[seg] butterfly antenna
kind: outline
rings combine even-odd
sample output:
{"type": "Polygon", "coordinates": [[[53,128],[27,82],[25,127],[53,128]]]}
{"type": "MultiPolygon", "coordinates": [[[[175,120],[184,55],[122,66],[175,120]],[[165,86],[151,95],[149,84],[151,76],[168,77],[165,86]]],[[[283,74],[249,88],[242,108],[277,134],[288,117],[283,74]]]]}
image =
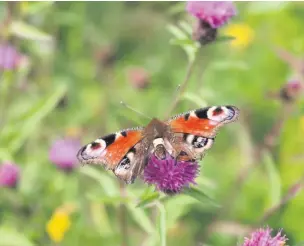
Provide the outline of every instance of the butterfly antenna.
{"type": "Polygon", "coordinates": [[[151,120],[153,118],[151,118],[147,116],[141,112],[137,110],[125,103],[126,102],[121,101],[120,104],[125,107],[129,109],[142,116],[146,118],[151,120]]]}
{"type": "Polygon", "coordinates": [[[173,97],[173,100],[176,100],[176,98],[178,95],[181,88],[181,84],[179,84],[176,89],[173,97]]]}

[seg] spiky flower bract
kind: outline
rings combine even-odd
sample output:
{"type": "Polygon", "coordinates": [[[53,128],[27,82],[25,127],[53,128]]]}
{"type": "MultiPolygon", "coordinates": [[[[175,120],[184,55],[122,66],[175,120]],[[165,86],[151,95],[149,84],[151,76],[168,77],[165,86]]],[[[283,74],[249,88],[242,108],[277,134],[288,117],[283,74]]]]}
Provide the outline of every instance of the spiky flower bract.
{"type": "Polygon", "coordinates": [[[178,161],[169,155],[166,155],[166,158],[163,160],[158,159],[155,155],[152,155],[144,171],[144,178],[145,182],[149,184],[154,185],[158,190],[168,194],[175,194],[181,192],[183,188],[187,187],[191,184],[196,184],[195,179],[199,173],[199,167],[198,163],[190,161],[178,161]]]}
{"type": "Polygon", "coordinates": [[[245,241],[243,245],[241,246],[284,246],[287,239],[284,234],[283,236],[281,231],[279,231],[274,237],[270,234],[272,233],[272,229],[268,227],[266,228],[261,228],[257,230],[251,234],[250,238],[245,238],[245,241]]]}

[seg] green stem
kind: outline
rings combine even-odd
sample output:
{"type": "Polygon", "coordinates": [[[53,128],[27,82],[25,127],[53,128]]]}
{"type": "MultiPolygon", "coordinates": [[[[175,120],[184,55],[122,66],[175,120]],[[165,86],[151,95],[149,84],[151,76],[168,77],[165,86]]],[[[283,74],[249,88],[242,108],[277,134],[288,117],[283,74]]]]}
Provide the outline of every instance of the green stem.
{"type": "Polygon", "coordinates": [[[166,115],[166,118],[169,118],[172,113],[178,104],[189,83],[191,75],[192,75],[193,70],[196,59],[196,56],[195,58],[189,61],[186,74],[184,79],[179,89],[179,93],[177,94],[172,102],[166,115]]]}
{"type": "Polygon", "coordinates": [[[1,74],[0,89],[0,133],[5,123],[6,119],[7,111],[8,113],[7,106],[8,98],[9,90],[11,86],[13,80],[11,72],[4,72],[1,74]]]}
{"type": "MultiPolygon", "coordinates": [[[[127,211],[126,207],[124,203],[121,203],[119,208],[120,210],[119,217],[121,230],[122,240],[122,246],[128,246],[129,244],[128,234],[127,215],[127,211]]],[[[122,198],[125,198],[127,195],[126,187],[125,183],[122,182],[124,181],[120,181],[120,194],[122,198]]]]}
{"type": "Polygon", "coordinates": [[[295,197],[303,188],[304,182],[304,174],[299,180],[289,187],[289,188],[285,195],[278,204],[275,205],[267,210],[259,220],[257,224],[257,226],[264,224],[270,217],[274,214],[282,207],[295,197]]]}
{"type": "Polygon", "coordinates": [[[165,246],[167,245],[166,242],[166,211],[164,205],[162,203],[158,202],[156,205],[158,208],[160,212],[159,229],[160,236],[161,246],[165,246]]]}

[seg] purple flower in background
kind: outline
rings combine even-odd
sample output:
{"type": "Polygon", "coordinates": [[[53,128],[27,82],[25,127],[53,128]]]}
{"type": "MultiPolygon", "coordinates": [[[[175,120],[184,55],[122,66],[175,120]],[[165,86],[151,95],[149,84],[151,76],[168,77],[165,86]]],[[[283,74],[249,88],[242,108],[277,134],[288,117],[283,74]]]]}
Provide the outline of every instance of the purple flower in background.
{"type": "Polygon", "coordinates": [[[5,44],[0,44],[0,71],[3,70],[11,70],[15,69],[18,65],[21,58],[21,54],[11,45],[5,44]]]}
{"type": "Polygon", "coordinates": [[[0,165],[0,187],[12,187],[10,188],[16,187],[17,184],[19,180],[19,175],[20,171],[19,167],[15,164],[9,162],[5,162],[0,165]]]}
{"type": "Polygon", "coordinates": [[[296,100],[303,91],[304,88],[302,82],[299,80],[290,80],[281,88],[280,92],[280,96],[283,101],[288,102],[292,102],[296,100]]]}
{"type": "Polygon", "coordinates": [[[78,151],[81,147],[81,144],[79,140],[72,138],[64,138],[66,139],[61,139],[56,141],[53,143],[49,152],[49,157],[50,159],[56,166],[65,171],[70,171],[76,167],[78,166],[78,161],[76,156],[78,151]]]}
{"type": "Polygon", "coordinates": [[[245,238],[245,242],[244,242],[243,246],[283,246],[288,239],[284,235],[283,237],[280,230],[273,238],[271,235],[272,229],[271,229],[267,227],[266,229],[259,229],[256,231],[252,233],[250,238],[245,238]]]}
{"type": "Polygon", "coordinates": [[[290,80],[292,81],[288,81],[287,86],[293,90],[299,90],[303,87],[301,82],[298,80],[290,80]]]}
{"type": "Polygon", "coordinates": [[[223,25],[228,21],[229,21],[231,17],[235,16],[237,11],[233,3],[228,1],[188,1],[187,4],[186,8],[189,13],[201,20],[209,24],[214,29],[218,28],[223,25]]]}
{"type": "Polygon", "coordinates": [[[199,170],[199,166],[196,162],[184,161],[177,161],[168,154],[164,160],[159,159],[154,155],[152,155],[144,171],[144,179],[146,183],[155,185],[157,189],[165,193],[169,194],[173,194],[181,192],[184,187],[188,187],[191,183],[196,184],[194,180],[198,176],[199,170]]]}
{"type": "Polygon", "coordinates": [[[145,69],[142,67],[132,67],[134,68],[130,68],[127,70],[127,74],[128,80],[133,87],[133,88],[138,89],[142,89],[146,88],[149,84],[150,80],[150,76],[146,69],[145,69]]]}

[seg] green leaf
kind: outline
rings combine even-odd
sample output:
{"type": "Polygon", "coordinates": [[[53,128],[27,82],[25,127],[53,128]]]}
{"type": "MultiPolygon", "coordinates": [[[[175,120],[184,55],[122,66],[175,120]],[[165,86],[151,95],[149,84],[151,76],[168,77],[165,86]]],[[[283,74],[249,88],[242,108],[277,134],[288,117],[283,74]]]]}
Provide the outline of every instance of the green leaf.
{"type": "Polygon", "coordinates": [[[160,214],[159,218],[159,222],[158,226],[160,238],[161,246],[166,246],[166,229],[167,231],[166,224],[166,211],[164,205],[160,203],[158,203],[157,206],[159,210],[160,214]]]}
{"type": "Polygon", "coordinates": [[[106,209],[104,204],[96,203],[91,203],[90,207],[91,217],[92,220],[100,234],[101,235],[106,237],[111,235],[114,234],[110,221],[109,214],[106,209]]]}
{"type": "Polygon", "coordinates": [[[87,165],[82,168],[80,168],[80,172],[89,177],[95,180],[100,184],[104,191],[108,196],[112,196],[117,197],[120,193],[119,194],[118,184],[118,180],[114,180],[107,174],[98,170],[97,169],[87,165]]]}
{"type": "Polygon", "coordinates": [[[171,45],[176,45],[183,46],[190,45],[194,46],[195,42],[193,40],[189,39],[171,39],[170,42],[171,45]]]}
{"type": "Polygon", "coordinates": [[[31,160],[31,161],[27,163],[22,163],[25,164],[22,169],[22,177],[19,184],[19,188],[20,194],[27,196],[29,196],[31,194],[36,193],[36,187],[38,182],[39,184],[39,178],[41,175],[41,171],[40,173],[41,167],[41,162],[38,160],[31,160]]]}
{"type": "Polygon", "coordinates": [[[188,23],[184,21],[180,21],[179,24],[180,27],[187,33],[190,38],[192,34],[192,26],[188,23]]]}
{"type": "Polygon", "coordinates": [[[26,7],[22,8],[22,4],[21,7],[21,9],[23,13],[23,14],[28,15],[41,14],[42,12],[50,9],[54,3],[53,1],[45,1],[41,2],[36,2],[26,3],[26,7]]]}
{"type": "Polygon", "coordinates": [[[169,6],[168,13],[169,15],[173,15],[177,14],[182,13],[185,11],[185,3],[183,2],[177,2],[174,4],[170,7],[169,6]]]}
{"type": "Polygon", "coordinates": [[[2,23],[6,17],[6,10],[7,12],[6,7],[6,2],[0,2],[0,22],[2,23]]]}
{"type": "Polygon", "coordinates": [[[176,26],[170,24],[166,26],[168,27],[167,28],[176,39],[180,39],[184,40],[189,38],[188,37],[181,29],[176,26]]]}
{"type": "Polygon", "coordinates": [[[182,95],[182,99],[185,99],[192,102],[196,104],[200,107],[204,107],[208,105],[206,101],[201,98],[200,96],[195,93],[193,93],[187,92],[182,95]]]}
{"type": "Polygon", "coordinates": [[[149,234],[153,234],[155,230],[153,225],[147,214],[146,214],[142,208],[136,208],[134,205],[134,204],[129,203],[125,205],[127,206],[129,213],[130,211],[130,215],[137,224],[144,230],[149,234]]]}
{"type": "MultiPolygon", "coordinates": [[[[178,27],[170,24],[171,25],[167,25],[167,28],[175,38],[175,39],[170,40],[170,43],[175,45],[177,44],[181,46],[185,51],[188,57],[189,62],[193,62],[195,58],[197,52],[200,45],[196,42],[191,41],[190,36],[178,27]]],[[[187,24],[184,23],[182,27],[188,31],[188,27],[187,24]]]]}
{"type": "Polygon", "coordinates": [[[173,228],[178,222],[181,217],[186,215],[187,214],[191,211],[192,205],[197,203],[198,202],[191,197],[186,195],[179,194],[181,195],[170,196],[166,196],[167,200],[165,201],[161,199],[160,198],[161,202],[165,207],[167,212],[166,216],[166,220],[167,228],[173,228]]]}
{"type": "Polygon", "coordinates": [[[218,36],[215,41],[215,43],[218,43],[230,41],[235,39],[235,37],[233,36],[218,36]]]}
{"type": "Polygon", "coordinates": [[[304,246],[304,241],[302,241],[298,243],[293,246],[304,246]]]}
{"type": "Polygon", "coordinates": [[[59,101],[66,92],[67,87],[64,84],[59,86],[49,95],[39,101],[29,110],[24,114],[10,121],[4,128],[1,137],[0,141],[0,145],[7,146],[8,150],[12,153],[16,152],[22,146],[24,142],[36,129],[38,124],[40,124],[43,119],[55,108],[59,101]]]}
{"type": "Polygon", "coordinates": [[[10,27],[10,29],[11,33],[17,36],[17,37],[31,40],[38,41],[48,41],[48,42],[52,41],[52,37],[49,35],[37,29],[36,27],[29,25],[26,23],[19,21],[13,21],[10,27]]]}
{"type": "Polygon", "coordinates": [[[274,206],[280,202],[281,198],[281,180],[280,175],[276,167],[272,157],[269,152],[264,152],[263,155],[263,160],[265,164],[265,166],[269,179],[270,186],[269,189],[269,194],[270,200],[271,202],[270,207],[274,206]]]}
{"type": "Polygon", "coordinates": [[[13,158],[11,154],[8,149],[4,148],[0,148],[0,161],[13,161],[13,158]]]}
{"type": "Polygon", "coordinates": [[[201,191],[195,188],[191,187],[184,190],[183,194],[187,195],[203,203],[205,203],[211,205],[215,207],[220,207],[214,200],[201,191]]]}
{"type": "Polygon", "coordinates": [[[230,61],[214,61],[209,65],[209,69],[220,70],[230,70],[234,69],[239,70],[243,70],[243,71],[251,69],[250,68],[250,67],[245,61],[237,60],[233,60],[235,61],[228,60],[230,61]]]}
{"type": "Polygon", "coordinates": [[[288,6],[288,2],[278,1],[270,1],[266,2],[252,1],[254,2],[249,2],[247,8],[248,8],[248,12],[252,14],[263,14],[271,12],[281,11],[282,10],[288,6]]]}
{"type": "Polygon", "coordinates": [[[33,246],[34,244],[22,234],[14,229],[3,227],[1,227],[0,230],[0,246],[33,246]]]}
{"type": "Polygon", "coordinates": [[[98,202],[104,204],[109,204],[116,205],[120,203],[126,203],[131,201],[132,200],[128,197],[116,196],[99,196],[95,194],[87,194],[86,197],[90,200],[96,202],[98,202]]]}
{"type": "Polygon", "coordinates": [[[158,192],[154,192],[151,194],[149,194],[143,197],[137,205],[136,207],[143,207],[157,200],[158,200],[158,199],[160,196],[158,192]]]}

